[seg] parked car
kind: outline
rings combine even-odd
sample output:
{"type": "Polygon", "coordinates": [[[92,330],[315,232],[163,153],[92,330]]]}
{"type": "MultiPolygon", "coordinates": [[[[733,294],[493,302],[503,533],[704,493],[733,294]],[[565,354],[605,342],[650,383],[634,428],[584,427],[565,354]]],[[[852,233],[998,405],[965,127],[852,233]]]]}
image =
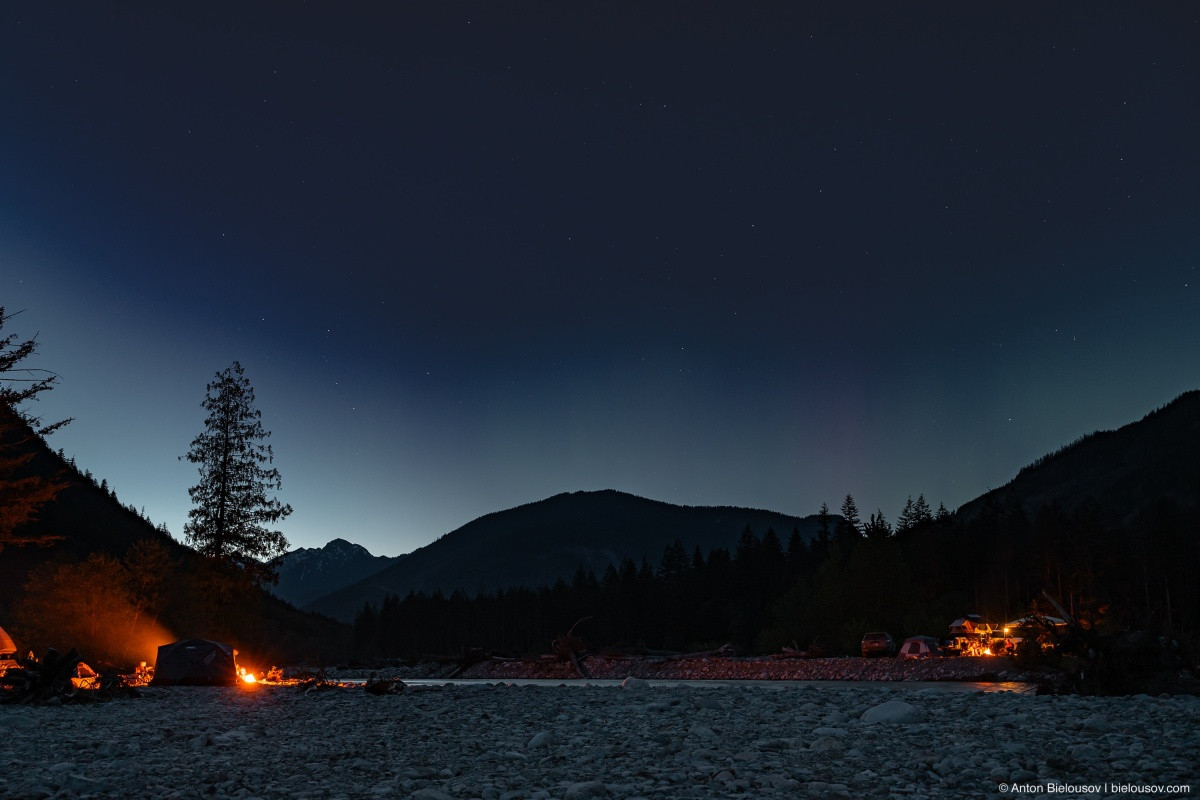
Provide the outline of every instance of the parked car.
{"type": "Polygon", "coordinates": [[[868,657],[882,655],[891,657],[896,655],[897,651],[896,643],[888,632],[869,632],[864,635],[861,644],[862,657],[868,657]]]}

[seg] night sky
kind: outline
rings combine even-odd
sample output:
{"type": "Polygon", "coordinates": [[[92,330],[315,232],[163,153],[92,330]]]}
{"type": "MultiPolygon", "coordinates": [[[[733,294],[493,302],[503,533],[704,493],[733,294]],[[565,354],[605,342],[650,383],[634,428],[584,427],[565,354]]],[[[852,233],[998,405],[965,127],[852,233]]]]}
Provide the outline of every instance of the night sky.
{"type": "Polygon", "coordinates": [[[202,426],[205,384],[237,358],[253,384],[294,514],[282,527],[294,546],[318,546],[340,535],[388,556],[412,550],[480,515],[570,490],[612,488],[683,505],[742,505],[804,515],[853,493],[861,510],[894,520],[909,494],[954,509],[1078,436],[1131,422],[1200,383],[1200,12],[1196,3],[259,3],[7,3],[0,5],[0,304],[19,313],[4,331],[39,337],[37,362],[62,380],[32,411],[76,420],[49,440],[180,538],[196,467],[178,460],[202,426]]]}

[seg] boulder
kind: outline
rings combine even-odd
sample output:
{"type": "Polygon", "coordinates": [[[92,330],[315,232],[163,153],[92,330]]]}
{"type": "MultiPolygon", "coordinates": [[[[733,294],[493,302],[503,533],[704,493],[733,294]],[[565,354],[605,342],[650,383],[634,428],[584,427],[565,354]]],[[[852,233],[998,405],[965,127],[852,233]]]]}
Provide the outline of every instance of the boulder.
{"type": "Polygon", "coordinates": [[[860,718],[863,723],[871,725],[878,724],[908,724],[917,723],[923,721],[923,715],[919,709],[905,701],[893,700],[875,706],[864,712],[860,718]]]}

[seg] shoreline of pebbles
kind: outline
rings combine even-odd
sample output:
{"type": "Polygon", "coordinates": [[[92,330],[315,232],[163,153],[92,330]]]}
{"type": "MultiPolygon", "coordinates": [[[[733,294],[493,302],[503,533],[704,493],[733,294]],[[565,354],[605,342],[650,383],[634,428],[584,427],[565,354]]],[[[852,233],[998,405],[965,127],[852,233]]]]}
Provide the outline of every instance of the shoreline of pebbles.
{"type": "Polygon", "coordinates": [[[555,659],[486,659],[463,667],[456,663],[425,661],[409,664],[393,664],[372,669],[342,668],[325,671],[329,678],[362,679],[373,675],[406,679],[438,679],[449,678],[479,680],[536,679],[578,681],[589,679],[622,680],[628,677],[653,680],[857,681],[886,682],[948,681],[1001,683],[1016,682],[1035,683],[1044,681],[1047,677],[1019,671],[1011,658],[1003,656],[953,657],[918,659],[843,657],[810,659],[789,658],[704,656],[675,656],[669,657],[588,655],[579,660],[586,675],[582,675],[570,661],[555,659]]]}
{"type": "MultiPolygon", "coordinates": [[[[887,681],[967,681],[990,682],[1018,680],[1010,658],[1002,657],[963,657],[926,659],[860,658],[783,659],[726,657],[674,658],[589,656],[580,662],[590,678],[621,679],[629,676],[646,679],[694,680],[887,681]]],[[[569,661],[510,662],[489,660],[472,665],[464,671],[462,677],[487,679],[504,677],[557,678],[581,678],[569,661]]]]}
{"type": "Polygon", "coordinates": [[[0,800],[116,798],[275,800],[577,800],[687,800],[705,798],[972,798],[1019,794],[1055,794],[1065,797],[1195,796],[1200,790],[1200,698],[1189,696],[1082,697],[908,687],[901,683],[865,688],[803,684],[685,685],[659,686],[632,677],[619,686],[467,684],[419,685],[377,696],[356,687],[269,686],[145,688],[138,697],[78,706],[0,706],[0,800]]]}

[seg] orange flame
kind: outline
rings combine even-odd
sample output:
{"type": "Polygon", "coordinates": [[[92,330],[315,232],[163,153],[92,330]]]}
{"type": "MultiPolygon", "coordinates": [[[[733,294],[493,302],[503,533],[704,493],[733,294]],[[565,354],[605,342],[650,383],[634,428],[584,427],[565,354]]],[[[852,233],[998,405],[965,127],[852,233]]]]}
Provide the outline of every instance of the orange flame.
{"type": "Polygon", "coordinates": [[[251,684],[257,683],[257,679],[255,675],[244,668],[239,668],[239,672],[240,678],[244,683],[251,684]]]}

